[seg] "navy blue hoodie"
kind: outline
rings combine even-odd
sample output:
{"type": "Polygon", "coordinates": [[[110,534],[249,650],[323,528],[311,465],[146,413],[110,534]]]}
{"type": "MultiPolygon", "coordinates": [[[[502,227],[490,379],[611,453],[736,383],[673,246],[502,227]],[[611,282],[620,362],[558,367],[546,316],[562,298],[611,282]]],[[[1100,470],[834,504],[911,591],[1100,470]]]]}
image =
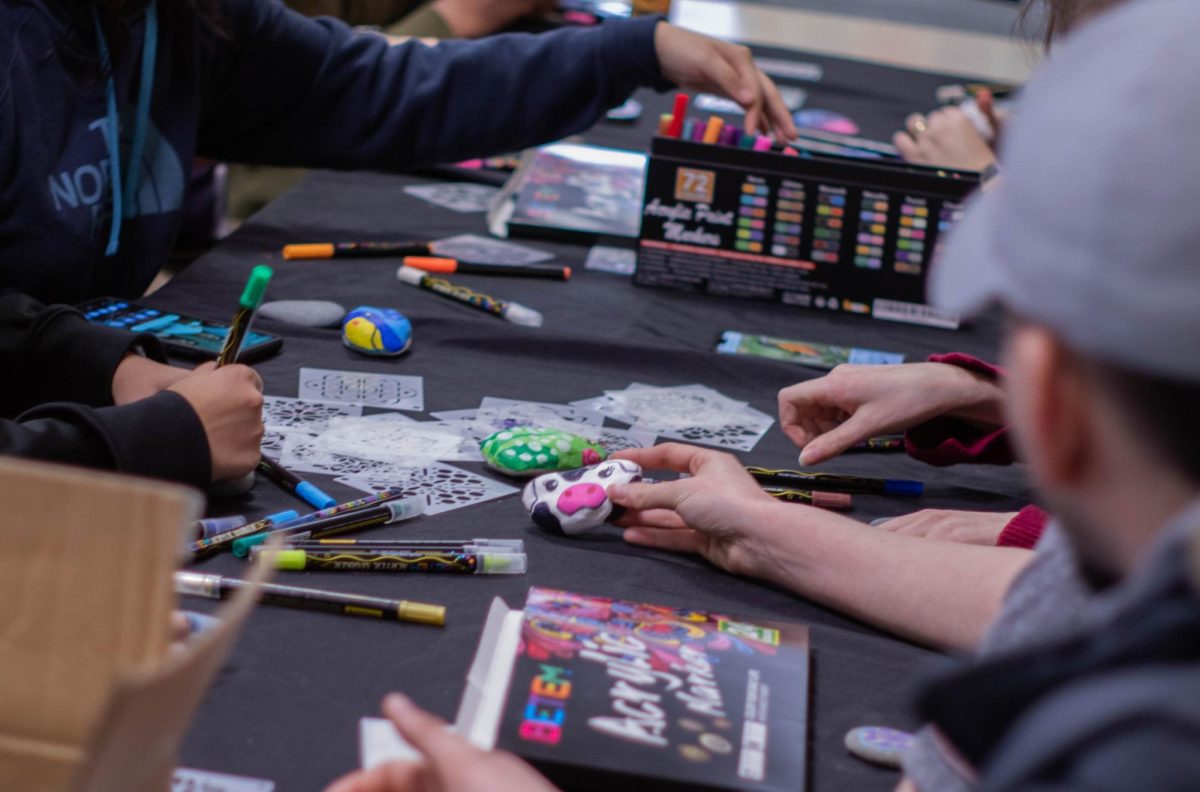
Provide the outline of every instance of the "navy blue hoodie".
{"type": "MultiPolygon", "coordinates": [[[[653,43],[655,18],[613,22],[591,29],[569,29],[542,35],[503,35],[475,42],[446,42],[432,48],[417,42],[390,47],[380,35],[357,32],[332,18],[309,19],[272,0],[222,0],[224,38],[208,40],[164,27],[160,36],[148,131],[134,205],[126,207],[119,252],[111,258],[104,255],[111,219],[105,90],[91,18],[82,0],[0,0],[0,291],[21,291],[43,302],[73,302],[108,294],[135,298],[144,291],[164,261],[177,232],[186,177],[194,154],[226,161],[350,169],[396,170],[526,147],[584,130],[641,84],[664,88],[653,43]]],[[[114,75],[121,118],[122,159],[127,159],[138,92],[144,18],[140,12],[125,21],[124,44],[113,44],[114,75]]]]}
{"type": "MultiPolygon", "coordinates": [[[[389,46],[377,34],[359,33],[332,19],[311,19],[287,10],[278,0],[220,0],[220,34],[211,37],[178,0],[158,0],[161,24],[147,135],[133,201],[125,206],[118,254],[104,255],[112,218],[105,83],[90,5],[84,0],[0,0],[0,298],[0,356],[7,395],[0,402],[0,453],[16,453],[205,483],[210,459],[203,429],[187,401],[170,392],[124,407],[111,407],[111,375],[131,341],[108,337],[66,308],[44,308],[38,303],[75,302],[102,295],[139,296],[159,270],[177,234],[186,176],[195,155],[230,161],[351,169],[397,170],[526,147],[584,130],[641,84],[665,89],[654,46],[655,18],[612,22],[593,29],[570,29],[538,36],[504,35],[481,41],[389,46]],[[45,371],[55,349],[73,349],[84,364],[72,371],[74,379],[97,379],[85,387],[47,393],[45,371]],[[54,399],[79,399],[8,420],[24,409],[54,399]]],[[[140,84],[144,3],[122,19],[106,21],[120,118],[121,157],[127,163],[140,84]]],[[[161,355],[154,344],[142,340],[149,354],[161,355]]]]}

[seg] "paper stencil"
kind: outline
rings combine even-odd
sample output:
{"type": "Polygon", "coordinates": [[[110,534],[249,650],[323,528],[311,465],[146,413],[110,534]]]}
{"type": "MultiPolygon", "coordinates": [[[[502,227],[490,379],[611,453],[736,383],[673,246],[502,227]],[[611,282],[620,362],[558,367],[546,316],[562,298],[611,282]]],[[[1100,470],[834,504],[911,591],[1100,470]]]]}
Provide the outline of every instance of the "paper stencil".
{"type": "Polygon", "coordinates": [[[426,514],[433,515],[514,494],[518,489],[478,474],[453,466],[434,462],[428,465],[406,468],[402,474],[382,479],[372,476],[341,476],[334,480],[368,494],[377,492],[388,487],[402,487],[406,496],[423,495],[427,498],[426,514]]]}
{"type": "Polygon", "coordinates": [[[299,393],[301,398],[353,403],[390,409],[422,411],[424,407],[423,378],[416,376],[392,375],[362,372],[339,371],[304,367],[299,370],[299,393]]]}
{"type": "Polygon", "coordinates": [[[454,258],[463,262],[492,264],[497,265],[525,265],[543,262],[553,259],[553,254],[522,245],[475,234],[462,234],[433,242],[432,247],[435,255],[454,258]]]}
{"type": "Polygon", "coordinates": [[[332,453],[384,461],[401,460],[435,460],[457,452],[462,441],[461,435],[434,422],[392,421],[365,419],[334,419],[317,442],[317,446],[332,453]]]}
{"type": "Polygon", "coordinates": [[[444,182],[422,185],[412,185],[404,188],[405,193],[433,205],[461,213],[479,213],[488,211],[489,203],[499,190],[495,187],[467,182],[444,182]]]}
{"type": "Polygon", "coordinates": [[[323,431],[331,418],[361,415],[362,407],[356,404],[335,403],[276,396],[264,396],[263,421],[267,429],[297,429],[308,432],[317,433],[323,431]]]}

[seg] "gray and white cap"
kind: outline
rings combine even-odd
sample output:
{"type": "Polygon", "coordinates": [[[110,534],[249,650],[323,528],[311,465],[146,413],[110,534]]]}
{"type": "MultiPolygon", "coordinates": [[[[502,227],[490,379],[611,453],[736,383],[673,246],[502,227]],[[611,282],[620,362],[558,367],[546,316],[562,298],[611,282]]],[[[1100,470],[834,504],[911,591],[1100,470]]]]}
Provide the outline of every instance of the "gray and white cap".
{"type": "Polygon", "coordinates": [[[1080,354],[1142,372],[1187,381],[1200,381],[1200,92],[1200,0],[1133,0],[1095,20],[1057,47],[1024,92],[1002,143],[1003,176],[994,188],[974,198],[930,275],[930,301],[946,311],[970,315],[995,302],[1051,330],[1080,354]]]}

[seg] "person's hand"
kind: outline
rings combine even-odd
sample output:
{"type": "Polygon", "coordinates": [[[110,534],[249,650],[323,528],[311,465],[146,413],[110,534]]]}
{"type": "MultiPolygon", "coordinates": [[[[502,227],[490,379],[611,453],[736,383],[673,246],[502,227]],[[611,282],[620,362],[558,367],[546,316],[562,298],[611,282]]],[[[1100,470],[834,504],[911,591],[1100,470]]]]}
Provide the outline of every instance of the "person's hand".
{"type": "Polygon", "coordinates": [[[224,481],[244,476],[255,468],[261,455],[260,445],[264,431],[262,416],[262,380],[254,370],[246,366],[234,364],[217,369],[210,363],[199,367],[168,388],[184,397],[196,412],[207,436],[212,460],[212,481],[224,481]]]}
{"type": "Polygon", "coordinates": [[[907,119],[906,130],[895,132],[893,142],[905,160],[920,164],[972,171],[981,171],[996,162],[995,152],[963,111],[956,107],[940,108],[926,116],[914,114],[907,119]]]}
{"type": "Polygon", "coordinates": [[[655,32],[655,44],[661,72],[665,78],[686,90],[721,94],[734,100],[745,109],[745,127],[748,132],[770,132],[779,140],[790,141],[796,137],[797,130],[791,115],[773,82],[756,67],[748,47],[731,44],[666,23],[659,23],[655,32]]]}
{"type": "Polygon", "coordinates": [[[166,389],[189,374],[188,370],[156,362],[136,354],[128,354],[118,365],[112,378],[112,390],[114,405],[125,405],[154,395],[166,389]]]}
{"type": "Polygon", "coordinates": [[[394,693],[384,699],[382,709],[406,741],[422,754],[423,762],[394,762],[347,775],[331,784],[325,792],[554,792],[555,788],[527,764],[510,753],[481,751],[456,734],[447,730],[444,721],[418,708],[402,695],[394,693]]]}
{"type": "Polygon", "coordinates": [[[933,418],[945,415],[986,423],[1000,424],[1003,394],[996,382],[960,367],[941,363],[912,363],[895,365],[840,365],[823,377],[785,388],[779,392],[779,415],[782,429],[801,450],[800,462],[805,465],[819,464],[874,436],[901,432],[933,418]]]}
{"type": "Polygon", "coordinates": [[[556,7],[556,0],[433,0],[432,7],[446,23],[455,38],[476,38],[498,32],[521,18],[551,11],[556,7]]]}
{"type": "MultiPolygon", "coordinates": [[[[659,469],[691,474],[687,478],[654,484],[640,483],[609,486],[609,499],[628,510],[616,523],[626,528],[624,537],[629,543],[674,551],[698,553],[717,566],[736,574],[778,580],[784,571],[779,565],[769,532],[760,529],[769,521],[760,518],[763,512],[778,508],[780,504],[763,490],[745,470],[741,462],[731,454],[675,443],[668,443],[644,449],[627,449],[614,454],[613,458],[630,460],[648,470],[659,469]]],[[[787,504],[797,516],[804,507],[787,504]]]]}
{"type": "Polygon", "coordinates": [[[874,523],[878,527],[893,533],[937,540],[989,546],[995,546],[999,535],[1018,513],[1012,512],[1001,513],[928,509],[893,518],[884,522],[874,523]]]}

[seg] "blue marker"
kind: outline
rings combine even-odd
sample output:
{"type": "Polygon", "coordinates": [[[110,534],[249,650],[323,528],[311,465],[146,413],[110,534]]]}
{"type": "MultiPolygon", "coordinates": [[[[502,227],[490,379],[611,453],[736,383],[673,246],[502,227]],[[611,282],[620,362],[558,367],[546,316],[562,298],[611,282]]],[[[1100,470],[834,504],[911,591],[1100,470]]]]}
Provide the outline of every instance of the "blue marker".
{"type": "Polygon", "coordinates": [[[319,510],[328,508],[337,505],[337,501],[310,482],[304,481],[268,458],[262,456],[256,469],[274,483],[295,495],[319,510]]]}
{"type": "Polygon", "coordinates": [[[871,478],[846,475],[749,466],[745,469],[761,484],[783,486],[801,483],[810,488],[833,492],[860,493],[871,493],[905,497],[919,497],[923,495],[924,485],[921,481],[871,478]]]}
{"type": "MultiPolygon", "coordinates": [[[[199,519],[196,524],[198,538],[205,539],[245,525],[248,521],[246,517],[238,515],[223,517],[199,519]]],[[[270,515],[266,519],[277,525],[299,518],[299,513],[294,510],[288,510],[270,515]]]]}

